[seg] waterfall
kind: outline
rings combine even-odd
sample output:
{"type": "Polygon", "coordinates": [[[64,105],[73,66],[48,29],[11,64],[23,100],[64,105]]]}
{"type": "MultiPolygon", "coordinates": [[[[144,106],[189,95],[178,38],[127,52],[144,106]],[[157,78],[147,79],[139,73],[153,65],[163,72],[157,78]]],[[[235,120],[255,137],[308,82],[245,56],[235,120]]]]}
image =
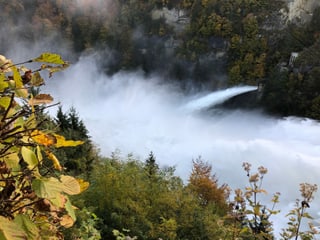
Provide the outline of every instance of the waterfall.
{"type": "Polygon", "coordinates": [[[213,92],[205,95],[199,98],[199,97],[192,100],[187,103],[184,107],[186,110],[193,111],[197,111],[211,107],[224,102],[229,99],[240,94],[248,92],[257,90],[257,87],[251,86],[240,86],[238,87],[234,87],[226,89],[213,92]]]}
{"type": "MultiPolygon", "coordinates": [[[[120,157],[126,157],[128,153],[144,161],[152,150],[160,167],[175,166],[177,175],[187,182],[192,166],[192,160],[200,156],[206,161],[211,163],[220,183],[227,183],[232,189],[245,187],[249,183],[241,166],[243,162],[250,162],[254,169],[262,165],[270,170],[264,179],[263,186],[268,192],[267,200],[262,203],[269,205],[273,193],[281,192],[280,202],[277,206],[282,212],[272,219],[276,232],[286,225],[287,220],[284,216],[292,207],[296,199],[300,197],[299,182],[319,183],[320,163],[319,159],[320,153],[320,125],[317,121],[292,117],[286,118],[279,118],[265,115],[259,112],[252,111],[248,112],[240,109],[226,111],[222,114],[214,114],[199,110],[213,106],[239,94],[256,90],[256,87],[246,86],[227,89],[211,93],[199,94],[192,96],[186,96],[174,86],[165,84],[154,77],[146,79],[139,73],[121,73],[111,76],[106,76],[100,73],[89,57],[73,65],[55,81],[48,81],[46,86],[55,97],[55,101],[60,101],[63,105],[63,111],[73,106],[79,113],[89,131],[90,135],[101,151],[101,154],[107,157],[113,152],[120,150],[120,157]]],[[[310,210],[312,215],[317,217],[317,209],[320,209],[320,193],[317,193],[316,198],[310,210]]]]}

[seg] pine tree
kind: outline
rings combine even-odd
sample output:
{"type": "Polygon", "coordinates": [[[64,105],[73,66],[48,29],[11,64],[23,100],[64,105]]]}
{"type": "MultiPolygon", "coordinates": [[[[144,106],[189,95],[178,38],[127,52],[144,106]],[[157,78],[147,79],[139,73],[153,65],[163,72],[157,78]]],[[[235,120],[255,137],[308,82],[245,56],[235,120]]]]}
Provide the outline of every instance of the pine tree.
{"type": "Polygon", "coordinates": [[[60,158],[67,172],[70,172],[75,175],[85,175],[85,178],[89,176],[92,169],[93,163],[98,160],[99,157],[95,148],[91,140],[87,130],[84,123],[80,118],[75,108],[71,107],[67,113],[62,112],[62,107],[59,107],[56,117],[55,121],[59,128],[59,133],[69,139],[78,139],[84,141],[84,144],[76,147],[72,149],[67,148],[63,148],[59,149],[56,153],[60,158]]]}
{"type": "Polygon", "coordinates": [[[145,164],[145,168],[147,172],[149,178],[150,178],[156,175],[159,169],[159,167],[157,163],[156,164],[156,159],[152,151],[151,151],[148,158],[146,159],[145,164]]]}

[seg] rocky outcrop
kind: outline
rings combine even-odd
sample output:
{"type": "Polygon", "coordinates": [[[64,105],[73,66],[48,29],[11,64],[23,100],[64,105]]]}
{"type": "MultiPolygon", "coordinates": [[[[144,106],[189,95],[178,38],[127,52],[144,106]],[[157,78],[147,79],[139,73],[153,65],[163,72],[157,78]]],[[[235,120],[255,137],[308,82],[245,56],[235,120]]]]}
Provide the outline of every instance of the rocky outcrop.
{"type": "Polygon", "coordinates": [[[178,32],[182,31],[189,22],[189,19],[184,10],[173,8],[175,9],[169,9],[165,7],[161,9],[154,9],[151,14],[152,14],[152,18],[153,20],[163,18],[165,19],[167,24],[174,27],[176,32],[178,32]]]}
{"type": "Polygon", "coordinates": [[[311,20],[313,11],[315,8],[320,6],[320,1],[318,0],[285,0],[287,3],[287,9],[282,9],[281,11],[283,15],[287,22],[305,23],[311,20]]]}

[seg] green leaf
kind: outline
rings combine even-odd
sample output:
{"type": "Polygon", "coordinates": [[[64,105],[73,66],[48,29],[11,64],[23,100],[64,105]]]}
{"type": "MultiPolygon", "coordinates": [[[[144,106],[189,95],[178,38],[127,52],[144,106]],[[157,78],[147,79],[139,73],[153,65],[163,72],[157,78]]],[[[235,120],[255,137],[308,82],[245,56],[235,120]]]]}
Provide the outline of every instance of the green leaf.
{"type": "Polygon", "coordinates": [[[6,163],[7,167],[11,169],[13,174],[17,173],[20,169],[20,165],[19,162],[20,160],[17,152],[13,152],[9,154],[8,153],[5,157],[4,155],[4,162],[6,163]]]}
{"type": "Polygon", "coordinates": [[[21,117],[19,117],[19,119],[18,117],[14,123],[14,127],[17,127],[22,128],[25,124],[25,118],[21,117]]]}
{"type": "Polygon", "coordinates": [[[54,198],[51,198],[50,200],[51,204],[52,204],[57,207],[60,208],[65,208],[66,199],[64,195],[62,194],[56,194],[58,195],[54,198]]]}
{"type": "Polygon", "coordinates": [[[3,92],[8,86],[8,82],[4,81],[6,80],[6,77],[4,73],[0,73],[0,92],[3,92]]]}
{"type": "Polygon", "coordinates": [[[27,98],[28,96],[28,90],[25,88],[24,87],[22,79],[20,74],[17,68],[13,66],[12,68],[13,72],[13,76],[15,85],[15,90],[16,96],[24,98],[27,98]]]}
{"type": "Polygon", "coordinates": [[[60,55],[52,53],[46,52],[44,53],[43,53],[38,57],[32,60],[32,61],[39,62],[43,62],[57,64],[62,64],[66,63],[62,60],[60,55]]]}
{"type": "Polygon", "coordinates": [[[32,115],[31,113],[29,117],[24,123],[25,127],[31,129],[36,128],[37,126],[37,121],[36,117],[34,113],[32,113],[32,115]]]}
{"type": "Polygon", "coordinates": [[[67,211],[70,217],[75,221],[76,221],[76,216],[74,210],[74,208],[71,203],[70,199],[66,196],[65,196],[67,200],[66,205],[65,203],[65,208],[67,211]]]}
{"type": "Polygon", "coordinates": [[[22,147],[21,149],[21,153],[24,161],[28,164],[28,168],[30,169],[34,169],[38,164],[38,160],[36,155],[33,151],[26,147],[22,147]]]}
{"type": "Polygon", "coordinates": [[[9,97],[1,97],[0,100],[0,107],[6,109],[10,106],[10,104],[11,98],[9,97]]]}
{"type": "Polygon", "coordinates": [[[259,215],[260,213],[260,207],[261,206],[258,205],[254,206],[254,213],[255,215],[259,215]]]}
{"type": "Polygon", "coordinates": [[[243,227],[245,228],[242,228],[240,233],[244,234],[250,232],[248,227],[243,227]]]}
{"type": "Polygon", "coordinates": [[[70,176],[66,176],[62,175],[61,177],[61,181],[60,181],[56,178],[51,177],[49,178],[42,177],[37,179],[34,179],[32,183],[32,188],[35,192],[38,197],[50,199],[59,197],[62,192],[66,193],[70,195],[79,194],[80,192],[80,186],[77,180],[74,178],[70,176]]]}
{"type": "Polygon", "coordinates": [[[314,219],[313,218],[309,213],[305,212],[304,212],[302,216],[303,217],[310,219],[314,219]]]}
{"type": "Polygon", "coordinates": [[[29,237],[26,239],[31,240],[36,240],[40,239],[39,229],[37,227],[29,218],[28,215],[24,215],[20,214],[15,217],[14,222],[22,228],[27,235],[29,237]]]}
{"type": "Polygon", "coordinates": [[[45,198],[50,199],[59,197],[63,187],[61,182],[57,179],[52,177],[48,178],[47,178],[41,177],[43,178],[35,179],[32,182],[32,188],[35,192],[36,195],[41,198],[45,198]]]}
{"type": "Polygon", "coordinates": [[[14,104],[10,105],[11,99],[12,98],[7,96],[3,96],[1,97],[0,98],[0,110],[7,110],[9,107],[9,109],[8,113],[6,117],[9,118],[16,114],[20,107],[15,101],[14,104]]]}
{"type": "Polygon", "coordinates": [[[28,239],[25,233],[20,227],[19,225],[12,221],[10,221],[7,219],[1,216],[0,217],[0,239],[3,240],[19,240],[24,239],[22,240],[28,239]]]}

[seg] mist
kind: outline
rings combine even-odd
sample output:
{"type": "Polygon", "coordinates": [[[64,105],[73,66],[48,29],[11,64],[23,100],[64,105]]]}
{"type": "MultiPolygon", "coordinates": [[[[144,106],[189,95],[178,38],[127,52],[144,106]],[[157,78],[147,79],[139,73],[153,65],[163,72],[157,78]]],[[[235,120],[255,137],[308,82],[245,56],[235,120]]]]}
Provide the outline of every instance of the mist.
{"type": "MultiPolygon", "coordinates": [[[[113,152],[117,152],[124,157],[129,154],[144,161],[152,150],[160,166],[174,166],[177,174],[186,182],[191,172],[192,160],[200,157],[211,164],[220,184],[227,183],[232,189],[243,188],[248,184],[246,174],[242,168],[242,162],[251,162],[253,172],[260,166],[266,167],[269,171],[264,180],[263,186],[269,192],[263,199],[263,204],[271,205],[272,193],[281,192],[280,203],[277,209],[281,209],[281,214],[271,218],[276,232],[283,228],[287,220],[284,217],[293,206],[296,199],[300,198],[299,183],[308,182],[316,185],[319,181],[320,161],[319,163],[320,149],[319,143],[320,127],[318,122],[312,120],[293,117],[279,118],[265,115],[260,111],[228,110],[214,109],[210,111],[196,111],[187,107],[197,102],[209,106],[212,99],[207,102],[200,102],[209,97],[208,93],[183,94],[178,86],[170,84],[165,84],[156,76],[145,78],[142,72],[120,72],[112,76],[106,76],[100,72],[92,57],[85,57],[72,66],[53,81],[49,80],[44,88],[55,96],[55,102],[60,101],[65,111],[71,107],[75,107],[86,126],[92,139],[99,148],[103,156],[110,156],[113,152]]],[[[317,194],[315,201],[311,203],[310,211],[315,219],[319,217],[319,194],[317,194]]],[[[251,87],[244,91],[249,91],[255,89],[251,87]]],[[[53,115],[56,109],[51,109],[53,115]]]]}
{"type": "MultiPolygon", "coordinates": [[[[232,189],[243,188],[248,185],[246,174],[241,167],[243,162],[251,162],[253,172],[261,165],[269,169],[262,186],[269,192],[262,200],[262,204],[271,205],[272,193],[281,192],[280,202],[276,209],[281,209],[281,213],[271,218],[276,233],[286,226],[287,220],[285,216],[300,196],[299,183],[306,182],[319,185],[320,161],[319,163],[320,149],[319,139],[320,133],[320,124],[313,120],[293,117],[281,118],[266,115],[259,111],[238,110],[224,110],[216,108],[213,105],[227,99],[222,96],[231,97],[230,91],[241,92],[236,89],[223,90],[219,92],[192,92],[188,94],[183,93],[180,87],[165,79],[160,78],[160,72],[176,63],[170,59],[170,53],[160,58],[147,62],[150,66],[159,68],[158,75],[149,74],[147,78],[143,71],[129,72],[121,71],[111,76],[106,76],[98,66],[113,61],[111,51],[107,51],[98,64],[93,56],[83,57],[76,61],[78,55],[74,53],[70,42],[58,33],[36,35],[37,42],[28,27],[30,19],[22,18],[23,9],[15,28],[4,25],[0,27],[1,53],[15,62],[25,61],[46,51],[58,52],[67,61],[74,61],[70,68],[47,80],[42,92],[52,94],[56,102],[61,102],[64,112],[73,106],[85,124],[93,141],[99,148],[102,155],[108,157],[115,151],[125,158],[129,153],[144,162],[152,150],[160,167],[175,166],[177,175],[187,182],[192,166],[192,160],[200,157],[211,164],[220,184],[227,183],[232,189]]],[[[90,1],[76,0],[76,7],[70,9],[71,13],[91,9],[98,16],[108,13],[107,22],[118,13],[117,4],[111,1],[90,1]],[[96,3],[104,3],[103,9],[96,3]]],[[[222,70],[211,68],[212,64],[217,66],[216,61],[205,59],[199,64],[205,68],[207,75],[215,77],[214,82],[219,82],[218,86],[226,80],[218,80],[222,70]]],[[[318,224],[320,191],[316,195],[309,211],[318,224]]],[[[183,75],[192,76],[190,65],[180,63],[183,75]]],[[[140,45],[154,46],[157,41],[149,40],[140,45]]],[[[58,108],[49,108],[50,114],[54,116],[58,108]]],[[[244,92],[255,89],[255,87],[242,87],[244,92]]],[[[136,30],[137,38],[141,42],[141,37],[136,30]]]]}

